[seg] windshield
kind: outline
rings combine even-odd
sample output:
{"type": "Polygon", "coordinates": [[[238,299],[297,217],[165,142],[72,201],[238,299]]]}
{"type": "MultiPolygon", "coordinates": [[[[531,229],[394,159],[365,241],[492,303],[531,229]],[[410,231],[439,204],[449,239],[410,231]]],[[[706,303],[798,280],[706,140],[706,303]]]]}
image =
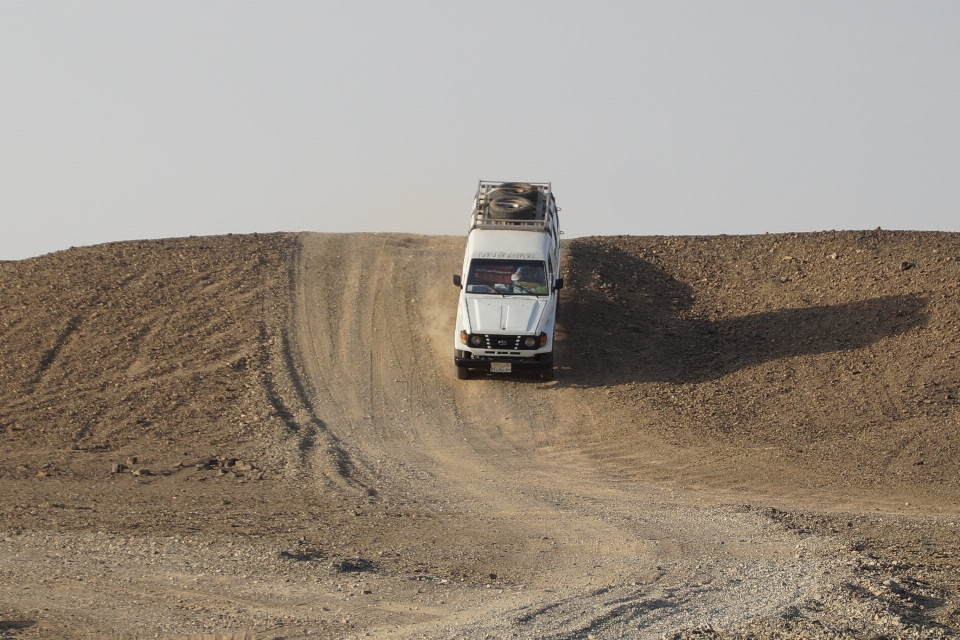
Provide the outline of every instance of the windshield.
{"type": "Polygon", "coordinates": [[[488,293],[506,295],[544,295],[548,294],[544,262],[531,260],[475,259],[471,261],[466,286],[466,293],[488,293]]]}

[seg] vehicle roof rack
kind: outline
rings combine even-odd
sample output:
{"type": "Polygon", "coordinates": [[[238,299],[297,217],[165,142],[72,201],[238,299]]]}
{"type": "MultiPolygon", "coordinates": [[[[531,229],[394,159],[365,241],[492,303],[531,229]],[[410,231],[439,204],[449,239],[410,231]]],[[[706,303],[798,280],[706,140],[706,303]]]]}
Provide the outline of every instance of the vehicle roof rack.
{"type": "Polygon", "coordinates": [[[519,230],[538,231],[549,231],[551,218],[556,218],[557,212],[551,188],[551,183],[524,183],[533,187],[538,193],[534,208],[533,216],[523,219],[516,219],[494,218],[490,213],[490,194],[503,185],[509,183],[501,181],[488,181],[480,180],[475,198],[473,211],[471,217],[471,229],[519,230]]]}

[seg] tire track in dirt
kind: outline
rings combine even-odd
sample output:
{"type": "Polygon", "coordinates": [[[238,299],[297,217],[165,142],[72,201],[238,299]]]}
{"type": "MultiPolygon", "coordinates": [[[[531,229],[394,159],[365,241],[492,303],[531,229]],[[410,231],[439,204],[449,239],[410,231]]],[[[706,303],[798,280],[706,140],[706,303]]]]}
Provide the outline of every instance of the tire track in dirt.
{"type": "MultiPolygon", "coordinates": [[[[301,358],[312,384],[319,413],[336,430],[339,441],[351,441],[354,433],[371,433],[363,441],[366,449],[352,448],[349,454],[371,481],[378,476],[383,459],[399,460],[388,452],[392,448],[418,442],[415,448],[428,446],[422,441],[450,431],[452,414],[427,410],[452,401],[424,393],[424,386],[436,372],[431,349],[425,360],[415,347],[418,343],[416,307],[423,302],[406,276],[410,261],[424,258],[400,255],[408,248],[407,240],[388,236],[371,243],[369,238],[312,235],[301,238],[303,245],[297,299],[301,303],[296,312],[301,358]],[[444,423],[426,429],[425,421],[444,423]]],[[[428,473],[429,465],[402,461],[405,466],[422,474],[428,473]]]]}
{"type": "MultiPolygon", "coordinates": [[[[367,492],[366,486],[357,477],[355,466],[339,442],[316,412],[311,392],[295,347],[291,343],[290,332],[293,326],[293,314],[288,312],[286,321],[274,327],[267,327],[268,319],[276,317],[264,308],[261,312],[258,343],[259,379],[267,400],[277,415],[297,439],[297,465],[315,465],[325,484],[352,492],[367,492]]],[[[295,242],[286,273],[287,279],[283,282],[273,282],[270,286],[286,289],[290,294],[290,303],[295,309],[299,294],[298,284],[301,280],[297,272],[301,250],[300,242],[295,242]]]]}
{"type": "Polygon", "coordinates": [[[33,382],[34,385],[39,384],[43,374],[47,371],[59,354],[61,350],[68,342],[76,332],[79,327],[81,320],[80,315],[75,315],[68,320],[64,328],[57,337],[52,347],[44,352],[41,357],[33,382]]]}

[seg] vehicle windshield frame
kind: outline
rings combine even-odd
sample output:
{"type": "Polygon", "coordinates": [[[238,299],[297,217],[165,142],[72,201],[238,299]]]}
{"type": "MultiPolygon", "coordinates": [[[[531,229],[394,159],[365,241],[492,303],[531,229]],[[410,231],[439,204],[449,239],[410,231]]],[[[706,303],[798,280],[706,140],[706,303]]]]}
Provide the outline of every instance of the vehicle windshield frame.
{"type": "Polygon", "coordinates": [[[548,296],[550,292],[545,261],[541,260],[489,258],[475,258],[470,261],[465,286],[465,293],[485,295],[514,296],[548,296]]]}

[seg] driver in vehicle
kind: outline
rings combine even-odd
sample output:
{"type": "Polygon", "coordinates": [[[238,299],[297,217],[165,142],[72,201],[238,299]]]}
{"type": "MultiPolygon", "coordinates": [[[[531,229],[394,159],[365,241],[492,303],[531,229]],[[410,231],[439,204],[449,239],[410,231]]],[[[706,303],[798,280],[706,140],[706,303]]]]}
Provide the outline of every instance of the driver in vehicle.
{"type": "Polygon", "coordinates": [[[519,267],[511,277],[515,293],[527,293],[539,295],[547,295],[547,289],[543,267],[526,265],[519,267]]]}

